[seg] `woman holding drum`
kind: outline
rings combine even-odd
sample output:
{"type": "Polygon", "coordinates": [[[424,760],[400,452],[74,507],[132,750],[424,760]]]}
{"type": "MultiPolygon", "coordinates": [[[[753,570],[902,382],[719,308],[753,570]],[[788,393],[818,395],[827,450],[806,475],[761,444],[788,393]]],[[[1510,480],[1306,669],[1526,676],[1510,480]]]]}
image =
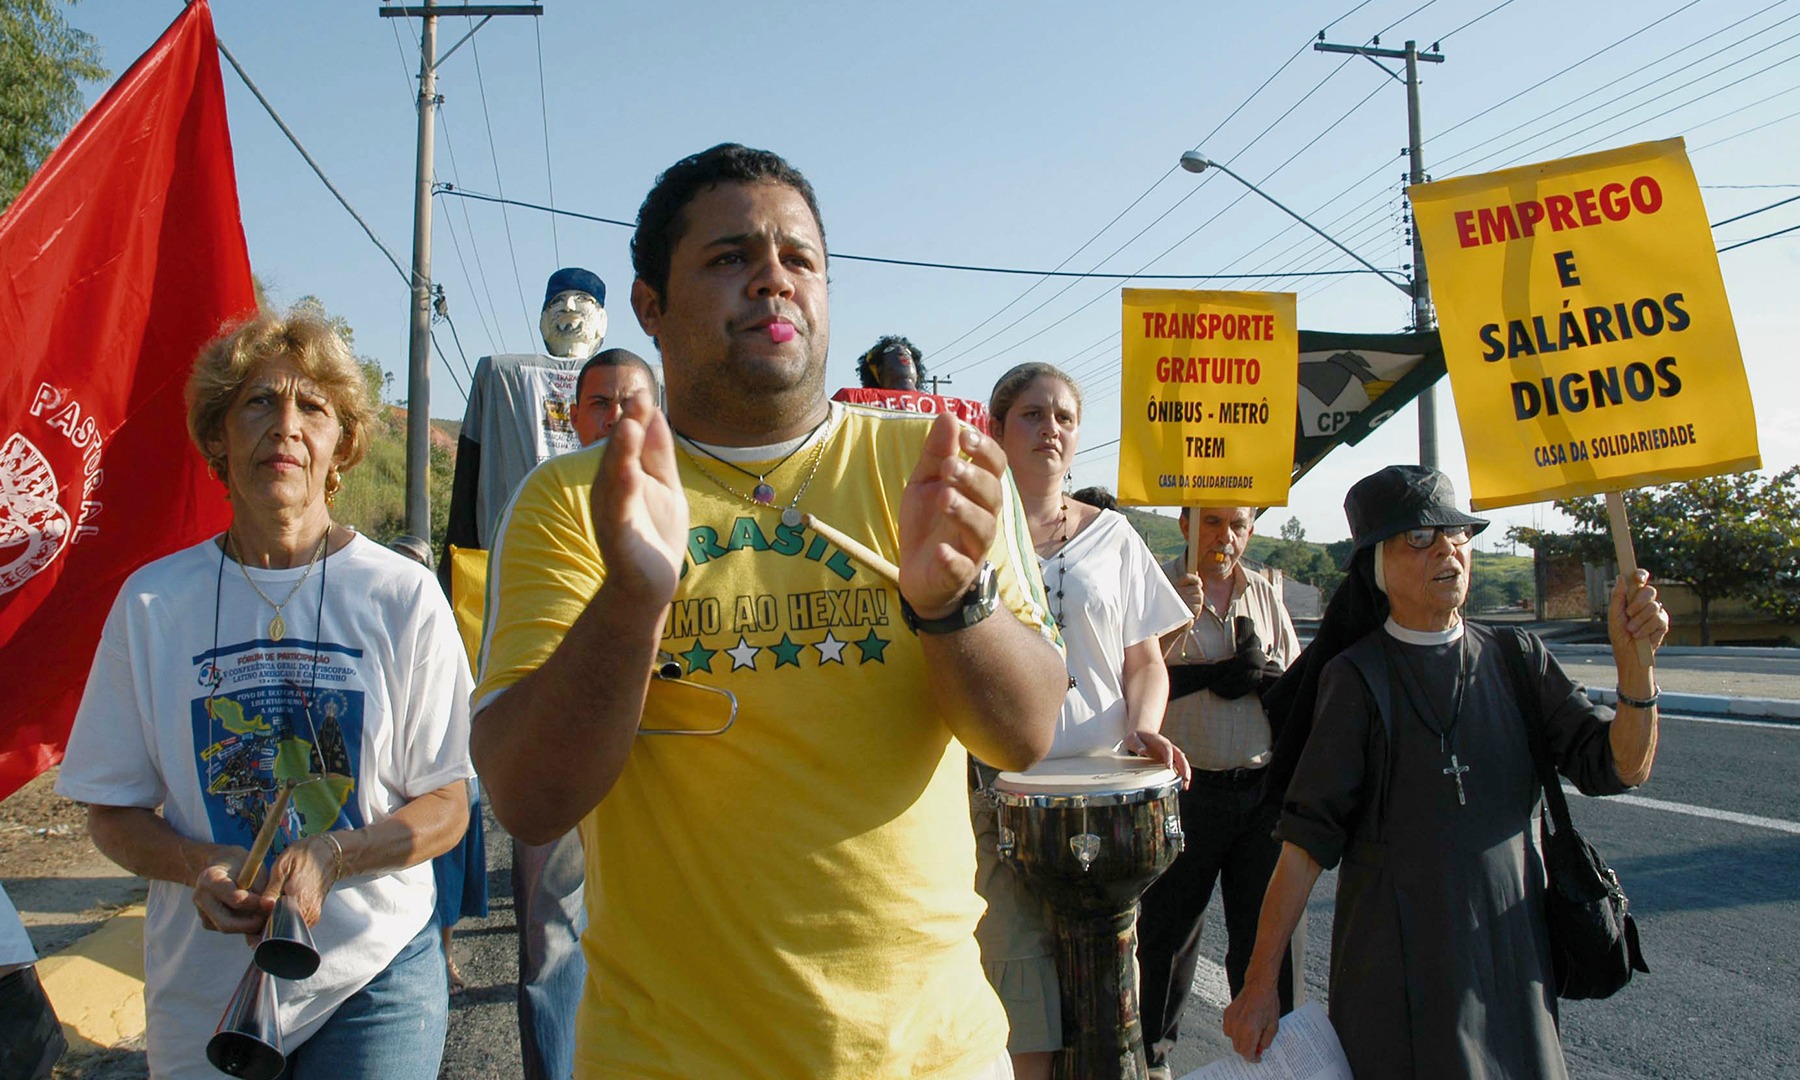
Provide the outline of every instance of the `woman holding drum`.
{"type": "Polygon", "coordinates": [[[128,578],[109,614],[70,740],[57,791],[88,806],[88,829],[98,849],[151,883],[145,939],[149,1071],[157,1077],[217,1077],[206,1048],[252,955],[245,937],[261,932],[279,897],[297,907],[323,960],[311,977],[279,981],[275,995],[289,1076],[436,1077],[447,1023],[446,971],[433,921],[432,857],[456,845],[467,824],[469,670],[448,604],[429,571],[330,519],[341,472],[361,460],[371,414],[361,368],[336,332],[316,316],[263,311],[204,349],[187,386],[189,433],[227,490],[233,521],[222,535],[149,564],[128,578]],[[270,866],[249,858],[258,834],[275,836],[270,866]]]}
{"type": "MultiPolygon", "coordinates": [[[[1065,642],[1070,680],[1050,758],[1061,759],[1039,769],[1065,777],[1119,773],[1118,750],[1158,763],[1148,770],[1170,786],[1187,780],[1188,765],[1181,751],[1159,733],[1168,692],[1168,677],[1159,648],[1159,637],[1188,623],[1190,611],[1160,572],[1150,551],[1123,515],[1074,501],[1063,493],[1063,480],[1072,467],[1079,440],[1081,401],[1075,381],[1053,366],[1031,362],[1011,369],[995,385],[989,406],[993,431],[1006,451],[1041,565],[1047,603],[1065,642]]],[[[1020,839],[999,827],[994,800],[995,772],[976,762],[978,789],[971,801],[978,842],[977,887],[990,906],[977,931],[987,972],[1008,1011],[1015,1072],[1020,1079],[1048,1076],[1053,1054],[1064,1046],[1064,1023],[1056,960],[1055,919],[1043,893],[1000,862],[999,845],[1020,839]]],[[[1060,840],[1075,847],[1082,872],[1107,859],[1105,830],[1097,824],[1060,840]]],[[[1169,835],[1179,844],[1179,823],[1169,835]]]]}

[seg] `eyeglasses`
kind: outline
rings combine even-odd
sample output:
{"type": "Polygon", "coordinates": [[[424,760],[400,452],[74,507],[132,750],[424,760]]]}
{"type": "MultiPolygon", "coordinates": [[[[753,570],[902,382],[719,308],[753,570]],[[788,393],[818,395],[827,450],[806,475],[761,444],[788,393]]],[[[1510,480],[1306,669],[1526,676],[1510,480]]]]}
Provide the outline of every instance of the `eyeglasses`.
{"type": "Polygon", "coordinates": [[[1469,541],[1472,535],[1467,526],[1424,527],[1407,530],[1401,534],[1410,548],[1423,550],[1434,546],[1440,536],[1447,537],[1454,546],[1461,546],[1469,541]]]}

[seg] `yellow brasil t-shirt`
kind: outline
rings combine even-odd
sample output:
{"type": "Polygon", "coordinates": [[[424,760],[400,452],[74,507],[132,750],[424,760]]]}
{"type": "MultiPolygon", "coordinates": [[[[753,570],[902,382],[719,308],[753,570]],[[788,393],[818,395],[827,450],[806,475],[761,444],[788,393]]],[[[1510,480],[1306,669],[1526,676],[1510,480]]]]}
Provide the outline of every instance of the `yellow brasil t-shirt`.
{"type": "MultiPolygon", "coordinates": [[[[718,480],[745,478],[708,459],[713,480],[677,453],[691,514],[687,557],[662,644],[692,682],[729,690],[739,701],[734,725],[719,737],[639,737],[616,786],[580,826],[588,865],[587,981],[579,1016],[577,1074],[583,1077],[952,1078],[972,1075],[1003,1052],[1007,1021],[983,974],[973,930],[980,915],[962,748],[937,716],[921,649],[900,618],[897,590],[816,533],[722,490],[718,480]]],[[[600,446],[545,462],[520,488],[493,548],[479,705],[543,664],[604,578],[587,504],[600,446]]],[[[834,405],[818,467],[798,507],[897,562],[899,499],[931,422],[925,419],[834,405]]],[[[1025,523],[1010,480],[994,551],[1003,607],[1054,641],[1025,523]]],[[[813,449],[806,445],[771,478],[783,507],[807,471],[813,449]]],[[[680,689],[652,683],[651,698],[681,699],[680,689]]],[[[717,726],[675,718],[654,726],[717,726]]]]}

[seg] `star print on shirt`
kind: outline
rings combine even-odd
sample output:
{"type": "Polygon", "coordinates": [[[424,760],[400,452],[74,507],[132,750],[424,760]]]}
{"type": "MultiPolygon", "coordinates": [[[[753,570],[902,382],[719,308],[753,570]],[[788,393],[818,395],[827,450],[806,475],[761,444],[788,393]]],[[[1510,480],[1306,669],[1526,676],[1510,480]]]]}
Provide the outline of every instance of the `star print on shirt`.
{"type": "Polygon", "coordinates": [[[758,646],[751,646],[741,634],[739,642],[735,647],[725,650],[732,659],[732,672],[744,668],[756,669],[756,657],[761,650],[758,646]]]}
{"type": "Polygon", "coordinates": [[[866,663],[872,660],[885,663],[884,650],[891,641],[878,637],[872,627],[865,638],[854,642],[861,652],[860,663],[866,663]]]}
{"type": "Polygon", "coordinates": [[[696,637],[693,647],[678,654],[686,663],[690,673],[697,671],[712,672],[710,665],[713,657],[717,654],[718,650],[708,649],[702,646],[700,640],[696,637]]]}
{"type": "Polygon", "coordinates": [[[776,656],[775,668],[787,665],[800,667],[799,656],[805,645],[791,641],[789,635],[785,633],[780,642],[768,647],[776,656]]]}
{"type": "Polygon", "coordinates": [[[828,630],[826,637],[813,646],[820,654],[820,664],[831,663],[843,664],[842,653],[844,649],[849,643],[838,639],[828,630]]]}

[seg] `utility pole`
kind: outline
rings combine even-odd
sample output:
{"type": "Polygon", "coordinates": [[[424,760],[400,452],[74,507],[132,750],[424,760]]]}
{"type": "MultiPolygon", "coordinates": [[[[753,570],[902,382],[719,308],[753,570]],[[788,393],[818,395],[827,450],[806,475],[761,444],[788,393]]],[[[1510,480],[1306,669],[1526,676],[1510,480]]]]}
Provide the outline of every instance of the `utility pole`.
{"type": "MultiPolygon", "coordinates": [[[[1419,62],[1442,63],[1444,59],[1435,42],[1430,51],[1421,53],[1415,41],[1407,41],[1403,50],[1379,48],[1379,37],[1364,47],[1325,43],[1322,32],[1314,46],[1315,51],[1363,56],[1394,78],[1404,83],[1407,88],[1409,180],[1414,185],[1424,182],[1418,68],[1419,62]],[[1404,77],[1380,63],[1379,59],[1396,59],[1405,61],[1404,77]]],[[[1419,231],[1408,215],[1413,253],[1412,282],[1414,330],[1421,331],[1436,329],[1436,321],[1430,297],[1429,283],[1419,231]]],[[[1438,463],[1435,387],[1427,386],[1418,394],[1420,464],[1434,468],[1438,463]]]]}
{"type": "Polygon", "coordinates": [[[381,17],[421,18],[417,145],[409,342],[405,525],[408,534],[431,540],[429,481],[430,441],[430,324],[432,309],[431,254],[431,197],[436,109],[441,100],[437,92],[437,67],[496,15],[542,15],[542,5],[448,5],[426,0],[422,6],[385,6],[378,9],[381,17]],[[438,18],[443,15],[483,16],[480,22],[439,58],[436,52],[438,18]]]}

